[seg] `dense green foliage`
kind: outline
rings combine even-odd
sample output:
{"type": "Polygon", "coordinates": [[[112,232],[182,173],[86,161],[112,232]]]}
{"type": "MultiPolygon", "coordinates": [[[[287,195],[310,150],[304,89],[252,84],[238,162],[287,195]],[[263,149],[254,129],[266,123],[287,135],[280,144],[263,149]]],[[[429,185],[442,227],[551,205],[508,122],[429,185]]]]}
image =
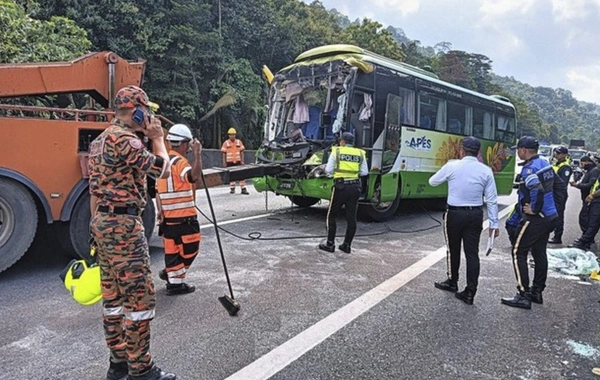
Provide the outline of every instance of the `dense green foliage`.
{"type": "Polygon", "coordinates": [[[0,37],[0,61],[5,62],[68,59],[88,49],[96,51],[111,50],[128,59],[143,58],[148,62],[144,85],[151,98],[161,105],[161,113],[176,122],[183,122],[193,126],[207,147],[218,147],[228,127],[235,126],[248,146],[254,148],[260,143],[265,112],[265,83],[261,74],[262,65],[267,65],[273,72],[289,64],[301,52],[320,45],[336,43],[354,44],[383,55],[424,68],[428,67],[446,81],[487,94],[499,94],[509,97],[517,107],[519,132],[535,134],[539,139],[551,142],[568,142],[568,138],[583,138],[595,149],[600,141],[594,137],[599,118],[598,106],[577,101],[569,91],[538,87],[534,88],[510,78],[499,78],[492,73],[492,60],[484,55],[453,50],[451,43],[443,41],[430,48],[407,37],[401,28],[390,26],[386,28],[376,21],[367,19],[352,21],[336,10],[328,10],[318,0],[308,4],[299,0],[60,0],[46,1],[22,0],[14,2],[0,0],[0,26],[9,32],[0,37]],[[224,94],[234,94],[237,102],[219,110],[203,121],[204,117],[224,94]]]}
{"type": "Polygon", "coordinates": [[[53,61],[70,59],[86,52],[92,46],[87,38],[86,31],[76,25],[73,21],[66,18],[53,16],[46,21],[37,20],[29,16],[23,7],[11,1],[1,1],[0,2],[0,53],[0,62],[7,63],[13,63],[39,61],[53,61]]]}

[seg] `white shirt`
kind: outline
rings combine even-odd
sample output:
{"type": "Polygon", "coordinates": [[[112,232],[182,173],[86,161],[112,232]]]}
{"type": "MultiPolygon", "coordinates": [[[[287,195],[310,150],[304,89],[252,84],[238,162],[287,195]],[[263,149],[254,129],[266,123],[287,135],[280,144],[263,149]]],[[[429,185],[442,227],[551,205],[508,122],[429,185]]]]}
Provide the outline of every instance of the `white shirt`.
{"type": "Polygon", "coordinates": [[[497,191],[492,171],[489,167],[478,161],[476,157],[466,156],[460,160],[452,160],[448,162],[436,173],[429,180],[430,186],[437,186],[448,181],[448,205],[455,206],[481,206],[483,202],[483,197],[485,196],[489,221],[491,229],[498,229],[497,191]]]}

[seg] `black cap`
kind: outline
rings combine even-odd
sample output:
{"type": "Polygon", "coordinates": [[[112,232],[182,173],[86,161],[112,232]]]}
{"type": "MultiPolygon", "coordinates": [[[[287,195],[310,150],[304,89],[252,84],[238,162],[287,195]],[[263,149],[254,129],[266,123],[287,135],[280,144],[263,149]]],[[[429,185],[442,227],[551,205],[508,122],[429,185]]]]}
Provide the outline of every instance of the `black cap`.
{"type": "Polygon", "coordinates": [[[560,146],[554,149],[555,153],[564,154],[568,154],[568,150],[567,148],[563,146],[560,146]]]}
{"type": "Polygon", "coordinates": [[[518,141],[517,145],[513,146],[512,149],[519,148],[533,149],[537,149],[539,148],[539,144],[538,140],[531,136],[522,136],[518,141]]]}
{"type": "Polygon", "coordinates": [[[353,134],[349,132],[344,132],[342,135],[341,139],[345,141],[348,144],[354,144],[355,139],[353,134]]]}
{"type": "Polygon", "coordinates": [[[591,162],[589,163],[593,162],[592,158],[586,155],[582,157],[581,156],[580,162],[591,162]]]}
{"type": "Polygon", "coordinates": [[[472,136],[466,136],[462,141],[462,145],[464,149],[477,152],[479,151],[481,146],[480,142],[476,137],[472,136]]]}

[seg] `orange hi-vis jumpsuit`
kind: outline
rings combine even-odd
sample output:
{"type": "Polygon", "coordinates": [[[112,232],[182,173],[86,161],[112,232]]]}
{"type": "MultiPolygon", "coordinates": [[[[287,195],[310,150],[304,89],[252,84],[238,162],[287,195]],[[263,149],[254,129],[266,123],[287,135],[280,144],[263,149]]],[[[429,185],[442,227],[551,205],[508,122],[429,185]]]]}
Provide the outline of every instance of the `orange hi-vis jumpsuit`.
{"type": "Polygon", "coordinates": [[[164,242],[165,256],[165,266],[169,284],[182,284],[189,268],[199,252],[199,246],[201,237],[199,223],[197,219],[197,212],[195,206],[195,198],[191,166],[186,158],[171,149],[169,153],[171,164],[171,177],[157,180],[157,195],[160,201],[160,207],[163,217],[163,221],[160,228],[164,242]]]}
{"type": "MultiPolygon", "coordinates": [[[[242,153],[245,149],[243,143],[238,139],[232,142],[231,139],[227,139],[223,144],[221,150],[226,156],[226,167],[242,165],[242,153]]],[[[245,181],[240,179],[239,184],[240,188],[245,188],[245,181]]],[[[235,188],[236,184],[235,182],[230,182],[230,186],[232,189],[235,188]]]]}

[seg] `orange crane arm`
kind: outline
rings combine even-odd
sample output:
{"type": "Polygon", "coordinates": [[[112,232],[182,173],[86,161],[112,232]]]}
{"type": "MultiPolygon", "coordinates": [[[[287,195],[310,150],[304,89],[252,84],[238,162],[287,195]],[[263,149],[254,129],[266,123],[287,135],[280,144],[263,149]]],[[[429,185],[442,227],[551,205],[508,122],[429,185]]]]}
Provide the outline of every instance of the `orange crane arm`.
{"type": "Polygon", "coordinates": [[[87,54],[68,62],[0,64],[0,97],[10,97],[82,92],[88,94],[105,107],[111,108],[115,92],[125,86],[133,84],[140,86],[143,77],[146,61],[139,59],[135,62],[130,62],[111,52],[100,52],[87,54]]]}

